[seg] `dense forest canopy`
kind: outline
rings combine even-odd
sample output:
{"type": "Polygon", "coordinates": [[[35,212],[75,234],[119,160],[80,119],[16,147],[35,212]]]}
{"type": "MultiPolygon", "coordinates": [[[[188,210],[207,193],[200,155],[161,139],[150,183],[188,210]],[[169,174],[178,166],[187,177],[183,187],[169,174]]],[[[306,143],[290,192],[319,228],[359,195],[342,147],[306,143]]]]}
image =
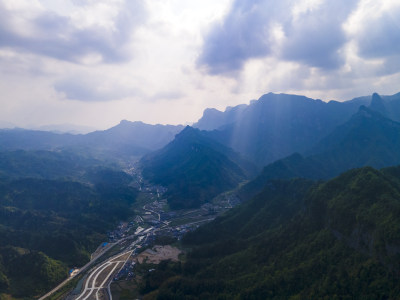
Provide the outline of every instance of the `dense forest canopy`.
{"type": "Polygon", "coordinates": [[[185,237],[184,245],[193,249],[183,264],[165,263],[147,277],[142,289],[146,299],[335,299],[396,299],[400,294],[399,286],[400,256],[399,248],[400,218],[400,167],[378,170],[367,167],[353,170],[324,183],[300,179],[270,181],[262,192],[246,203],[185,237]]]}

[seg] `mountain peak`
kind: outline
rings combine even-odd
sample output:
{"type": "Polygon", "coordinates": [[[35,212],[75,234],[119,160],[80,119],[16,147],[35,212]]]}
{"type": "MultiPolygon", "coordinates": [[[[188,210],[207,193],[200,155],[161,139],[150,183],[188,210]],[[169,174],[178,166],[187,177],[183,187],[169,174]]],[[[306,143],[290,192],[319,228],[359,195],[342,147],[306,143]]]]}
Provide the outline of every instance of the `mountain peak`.
{"type": "Polygon", "coordinates": [[[180,133],[176,135],[174,140],[165,147],[142,158],[141,162],[143,170],[143,176],[155,184],[160,184],[166,186],[168,190],[167,198],[172,208],[181,208],[198,207],[204,203],[209,201],[218,194],[225,191],[234,188],[241,181],[245,178],[245,174],[239,165],[231,159],[231,150],[204,135],[204,133],[198,129],[186,126],[180,133]]]}
{"type": "Polygon", "coordinates": [[[187,125],[183,130],[176,135],[177,137],[180,136],[184,136],[196,134],[200,132],[200,130],[196,128],[190,127],[192,126],[187,125]]]}
{"type": "Polygon", "coordinates": [[[120,125],[124,126],[139,125],[148,125],[146,124],[141,121],[131,121],[127,120],[123,119],[125,120],[121,120],[119,124],[120,125]]]}
{"type": "Polygon", "coordinates": [[[206,108],[203,113],[203,115],[210,114],[214,114],[212,113],[217,114],[222,112],[220,111],[215,108],[206,108]]]}
{"type": "Polygon", "coordinates": [[[380,113],[384,116],[387,116],[387,111],[383,100],[378,93],[373,93],[370,105],[369,104],[369,108],[380,113]]]}

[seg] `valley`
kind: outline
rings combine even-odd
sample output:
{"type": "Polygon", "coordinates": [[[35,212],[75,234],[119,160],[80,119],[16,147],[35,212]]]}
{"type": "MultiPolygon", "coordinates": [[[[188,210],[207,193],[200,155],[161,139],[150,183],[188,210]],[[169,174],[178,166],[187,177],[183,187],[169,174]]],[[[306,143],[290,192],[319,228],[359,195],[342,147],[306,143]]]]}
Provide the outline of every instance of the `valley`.
{"type": "MultiPolygon", "coordinates": [[[[127,171],[137,179],[132,185],[140,187],[141,193],[135,206],[135,215],[132,221],[121,222],[115,230],[108,232],[108,242],[102,242],[91,256],[91,260],[83,266],[71,271],[70,276],[55,288],[41,297],[40,300],[65,298],[67,300],[79,300],[118,299],[112,296],[120,293],[115,286],[122,282],[131,287],[136,277],[136,264],[157,264],[164,260],[176,258],[181,251],[174,247],[169,249],[162,246],[156,246],[156,252],[153,251],[155,245],[167,243],[176,243],[181,240],[184,235],[213,220],[218,216],[239,203],[235,196],[230,193],[219,197],[197,209],[190,209],[174,211],[169,209],[167,201],[163,198],[166,189],[160,186],[155,186],[144,182],[142,177],[135,167],[130,167],[127,171]],[[153,258],[148,262],[149,254],[145,255],[148,250],[153,258]],[[73,287],[69,282],[75,282],[73,287]]],[[[137,289],[132,292],[138,293],[137,289]]]]}

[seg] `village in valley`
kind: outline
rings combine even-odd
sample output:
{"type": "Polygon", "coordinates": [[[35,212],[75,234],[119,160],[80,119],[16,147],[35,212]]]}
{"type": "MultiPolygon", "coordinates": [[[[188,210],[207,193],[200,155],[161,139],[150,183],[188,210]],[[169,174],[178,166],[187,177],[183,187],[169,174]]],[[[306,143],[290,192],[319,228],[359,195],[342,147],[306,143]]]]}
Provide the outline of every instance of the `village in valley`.
{"type": "Polygon", "coordinates": [[[148,272],[152,272],[157,264],[164,260],[178,261],[185,253],[179,242],[185,234],[196,229],[202,224],[212,221],[220,214],[240,203],[237,196],[232,192],[221,195],[196,209],[170,210],[165,195],[167,188],[145,182],[136,169],[132,168],[128,172],[136,178],[132,184],[141,192],[134,206],[135,214],[131,220],[121,221],[115,229],[107,232],[108,240],[101,243],[91,257],[91,261],[83,267],[71,269],[69,278],[40,299],[53,299],[48,296],[58,294],[65,295],[65,299],[71,300],[92,299],[119,299],[121,294],[128,291],[137,298],[138,295],[138,286],[142,277],[148,272]]]}

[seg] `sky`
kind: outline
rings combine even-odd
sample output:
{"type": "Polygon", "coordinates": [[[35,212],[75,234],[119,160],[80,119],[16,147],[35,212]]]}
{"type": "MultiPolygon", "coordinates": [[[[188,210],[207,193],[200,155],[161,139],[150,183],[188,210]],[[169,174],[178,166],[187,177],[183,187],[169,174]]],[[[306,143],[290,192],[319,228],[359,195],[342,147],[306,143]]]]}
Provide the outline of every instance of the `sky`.
{"type": "Polygon", "coordinates": [[[141,121],[152,124],[185,124],[197,121],[205,108],[212,107],[223,110],[227,107],[249,102],[269,92],[298,94],[326,101],[333,99],[342,101],[377,92],[384,95],[400,93],[400,1],[394,0],[202,0],[0,0],[0,124],[13,124],[20,127],[31,128],[52,124],[74,124],[103,129],[116,125],[120,120],[141,121]]]}

